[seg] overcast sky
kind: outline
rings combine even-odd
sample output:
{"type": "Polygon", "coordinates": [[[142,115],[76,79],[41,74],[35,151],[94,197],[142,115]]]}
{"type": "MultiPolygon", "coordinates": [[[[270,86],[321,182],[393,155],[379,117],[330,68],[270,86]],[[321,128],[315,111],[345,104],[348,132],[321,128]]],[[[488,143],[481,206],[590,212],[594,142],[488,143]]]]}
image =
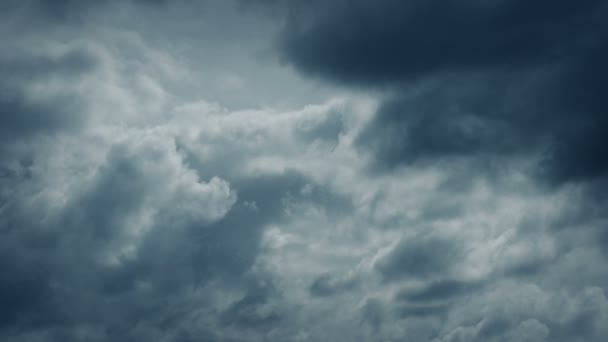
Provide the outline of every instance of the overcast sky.
{"type": "Polygon", "coordinates": [[[2,0],[0,12],[0,340],[20,342],[375,341],[450,342],[501,341],[604,342],[608,340],[608,30],[607,1],[523,0],[2,0]]]}

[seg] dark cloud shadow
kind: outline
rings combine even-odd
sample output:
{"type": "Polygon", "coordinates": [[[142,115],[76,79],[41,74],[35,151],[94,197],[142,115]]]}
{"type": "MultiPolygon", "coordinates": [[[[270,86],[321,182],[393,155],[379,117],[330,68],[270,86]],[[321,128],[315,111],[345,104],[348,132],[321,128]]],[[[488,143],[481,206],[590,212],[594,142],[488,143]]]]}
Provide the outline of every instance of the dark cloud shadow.
{"type": "Polygon", "coordinates": [[[462,246],[456,241],[441,237],[429,236],[421,236],[410,239],[403,239],[397,246],[381,259],[377,261],[374,267],[380,274],[385,282],[401,280],[405,278],[424,279],[431,278],[436,276],[448,274],[452,269],[461,259],[463,255],[462,246]]]}

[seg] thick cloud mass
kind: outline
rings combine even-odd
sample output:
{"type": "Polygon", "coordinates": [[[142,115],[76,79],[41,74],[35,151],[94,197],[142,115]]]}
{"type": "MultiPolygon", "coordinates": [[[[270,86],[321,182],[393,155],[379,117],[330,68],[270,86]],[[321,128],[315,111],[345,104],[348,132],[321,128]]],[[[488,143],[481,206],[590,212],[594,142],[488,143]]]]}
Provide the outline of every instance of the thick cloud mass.
{"type": "Polygon", "coordinates": [[[294,9],[287,25],[282,44],[286,58],[304,70],[349,82],[374,83],[392,82],[401,83],[408,79],[452,69],[513,68],[529,66],[571,56],[571,50],[590,43],[579,39],[581,34],[588,34],[587,40],[598,39],[596,30],[602,25],[602,16],[598,11],[605,7],[603,2],[593,0],[575,4],[569,1],[537,1],[533,3],[517,0],[485,2],[481,1],[406,1],[381,0],[377,1],[341,1],[331,2],[313,1],[308,4],[290,4],[294,9]]]}
{"type": "Polygon", "coordinates": [[[587,1],[574,4],[570,1],[434,1],[383,1],[375,1],[286,3],[290,10],[280,46],[284,58],[302,72],[350,85],[369,87],[387,86],[394,89],[394,95],[379,111],[373,123],[360,140],[362,148],[371,150],[381,167],[394,167],[421,159],[487,153],[498,155],[529,152],[531,148],[544,155],[540,173],[557,183],[604,177],[608,171],[608,163],[599,151],[606,143],[606,103],[601,95],[608,80],[605,63],[608,40],[608,28],[603,20],[608,10],[605,1],[587,1]],[[421,84],[423,79],[433,79],[429,82],[421,84]]]}
{"type": "Polygon", "coordinates": [[[188,0],[79,1],[9,0],[0,4],[0,235],[0,340],[21,342],[88,341],[433,341],[566,341],[605,342],[608,338],[608,229],[608,172],[605,87],[608,76],[607,4],[600,0],[582,2],[505,0],[421,1],[244,1],[188,0]]]}

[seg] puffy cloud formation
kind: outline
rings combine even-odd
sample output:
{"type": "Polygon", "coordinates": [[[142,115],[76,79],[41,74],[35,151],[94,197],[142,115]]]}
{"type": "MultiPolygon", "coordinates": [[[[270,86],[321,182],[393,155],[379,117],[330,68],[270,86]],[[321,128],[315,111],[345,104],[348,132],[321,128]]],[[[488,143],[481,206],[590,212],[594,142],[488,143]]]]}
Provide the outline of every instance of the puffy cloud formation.
{"type": "Polygon", "coordinates": [[[604,266],[608,252],[604,99],[607,6],[600,0],[576,4],[564,1],[307,1],[28,1],[4,1],[0,14],[0,196],[0,339],[14,341],[433,341],[605,341],[608,336],[608,271],[604,266]]]}

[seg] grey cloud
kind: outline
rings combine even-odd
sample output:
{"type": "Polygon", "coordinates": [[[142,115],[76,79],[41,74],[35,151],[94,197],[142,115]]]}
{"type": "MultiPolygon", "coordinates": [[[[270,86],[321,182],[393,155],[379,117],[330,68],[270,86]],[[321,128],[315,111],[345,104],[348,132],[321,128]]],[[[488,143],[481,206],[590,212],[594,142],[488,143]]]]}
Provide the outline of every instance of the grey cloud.
{"type": "Polygon", "coordinates": [[[270,43],[273,23],[261,30],[232,9],[232,3],[147,1],[40,1],[2,2],[0,33],[7,45],[0,53],[0,260],[0,340],[22,341],[324,341],[345,339],[355,341],[605,341],[608,318],[605,215],[604,100],[605,4],[597,0],[584,3],[511,1],[388,1],[320,2],[263,1],[265,6],[288,5],[270,14],[287,22],[277,44],[283,59],[304,74],[362,91],[348,94],[300,109],[301,89],[253,63],[237,66],[223,60],[252,60],[257,44],[270,43]],[[261,107],[233,112],[222,100],[252,96],[261,107]],[[273,98],[284,98],[291,110],[271,109],[254,88],[269,89],[273,98]],[[212,84],[221,68],[239,86],[222,88],[212,84]],[[361,92],[379,100],[376,114],[360,99],[361,92]],[[160,10],[146,10],[151,2],[163,6],[160,10]],[[368,160],[377,172],[367,170],[368,160]]]}
{"type": "Polygon", "coordinates": [[[6,49],[0,55],[0,71],[2,75],[0,101],[0,167],[2,174],[0,184],[0,206],[2,214],[0,225],[3,238],[3,267],[6,271],[0,283],[3,306],[0,329],[4,333],[13,334],[54,324],[61,324],[63,316],[53,310],[58,305],[51,282],[55,260],[54,256],[50,255],[61,238],[43,227],[23,205],[27,198],[18,198],[28,193],[24,189],[33,185],[37,180],[33,174],[32,169],[35,163],[36,145],[58,135],[73,133],[84,126],[87,120],[84,102],[69,91],[52,92],[48,95],[41,95],[34,90],[53,80],[75,80],[81,75],[90,74],[97,65],[96,57],[89,51],[80,48],[68,49],[60,53],[45,51],[39,53],[25,52],[7,42],[6,49]]]}
{"type": "Polygon", "coordinates": [[[444,301],[463,295],[478,291],[484,284],[482,282],[451,280],[445,280],[441,281],[436,281],[431,283],[427,286],[417,289],[410,289],[402,290],[397,296],[398,299],[411,302],[444,301]]]}
{"type": "MultiPolygon", "coordinates": [[[[600,289],[594,288],[577,289],[572,295],[546,292],[538,292],[545,299],[531,298],[526,298],[534,304],[528,307],[525,303],[517,303],[505,304],[500,311],[484,311],[485,317],[473,324],[469,322],[454,329],[439,340],[444,341],[533,341],[538,340],[559,341],[592,341],[601,340],[605,333],[599,325],[605,318],[605,296],[600,289]],[[563,305],[569,305],[569,310],[563,310],[563,305]],[[594,300],[595,304],[590,304],[589,300],[594,300]]],[[[511,283],[518,288],[525,291],[525,287],[511,283]]]]}
{"type": "MultiPolygon", "coordinates": [[[[183,288],[195,284],[203,284],[219,274],[204,273],[210,267],[200,267],[197,254],[205,245],[195,243],[192,237],[198,229],[207,229],[210,223],[223,216],[233,202],[227,185],[218,180],[197,184],[197,177],[184,166],[163,140],[151,140],[157,146],[118,146],[112,150],[94,178],[82,190],[67,194],[68,202],[50,217],[45,217],[46,208],[36,214],[16,210],[9,216],[3,215],[2,239],[12,246],[2,250],[9,254],[4,259],[11,274],[2,278],[2,296],[6,296],[8,306],[3,309],[2,337],[18,339],[29,331],[59,331],[67,329],[69,341],[81,325],[92,325],[109,329],[107,338],[112,339],[134,333],[128,326],[138,317],[152,320],[171,313],[160,309],[164,306],[156,300],[156,296],[178,298],[184,295],[183,288]],[[139,216],[150,210],[156,212],[154,225],[150,226],[139,216]],[[117,299],[124,303],[120,313],[113,313],[117,299]],[[147,290],[142,290],[141,283],[148,283],[147,290]],[[194,205],[195,211],[189,211],[188,204],[194,205]],[[139,229],[143,237],[132,234],[139,229]],[[87,308],[94,305],[95,311],[87,308]]],[[[21,198],[13,196],[7,204],[17,209],[27,204],[28,196],[21,198]]],[[[204,260],[214,263],[214,258],[204,260]]]]}
{"type": "Polygon", "coordinates": [[[443,340],[452,342],[461,341],[510,341],[512,340],[509,335],[515,330],[516,323],[505,317],[499,315],[496,316],[485,318],[475,325],[470,327],[457,329],[443,340]]]}
{"type": "Polygon", "coordinates": [[[511,324],[509,320],[502,317],[492,317],[492,318],[484,320],[480,325],[478,333],[478,338],[483,339],[491,339],[498,336],[502,335],[509,330],[510,330],[511,324]]]}
{"type": "Polygon", "coordinates": [[[530,259],[508,266],[504,272],[505,276],[514,277],[520,277],[533,276],[543,274],[551,264],[549,260],[541,260],[530,258],[530,259]]]}
{"type": "Polygon", "coordinates": [[[0,279],[0,296],[3,307],[0,313],[0,330],[18,331],[18,327],[35,327],[54,319],[47,316],[51,305],[48,271],[43,263],[38,260],[31,260],[32,258],[25,257],[8,244],[15,241],[8,240],[2,244],[3,251],[1,264],[4,271],[0,279]]]}
{"type": "MultiPolygon", "coordinates": [[[[197,188],[190,183],[183,189],[179,185],[185,166],[173,145],[162,140],[152,139],[142,145],[135,141],[112,148],[89,185],[73,196],[56,221],[50,221],[50,226],[37,227],[38,217],[13,217],[6,227],[5,241],[14,247],[4,249],[8,254],[6,261],[12,275],[1,279],[2,293],[10,304],[3,309],[4,321],[1,332],[5,337],[21,338],[24,332],[40,329],[53,331],[68,340],[77,340],[76,331],[83,325],[97,327],[105,331],[100,340],[119,340],[160,334],[157,330],[198,338],[205,335],[205,331],[194,331],[191,325],[181,326],[180,322],[196,318],[197,310],[192,305],[210,300],[208,296],[192,295],[190,288],[201,288],[219,282],[228,289],[243,289],[247,294],[223,310],[216,323],[228,328],[266,330],[285,315],[279,311],[277,291],[264,287],[250,287],[246,276],[254,264],[265,225],[283,220],[285,199],[308,201],[315,200],[318,192],[304,193],[300,191],[312,181],[295,172],[237,179],[230,185],[240,199],[223,217],[212,209],[215,201],[229,200],[221,183],[209,181],[210,208],[205,209],[204,193],[196,193],[204,199],[194,212],[188,211],[182,196],[190,201],[199,199],[184,192],[197,188]],[[137,218],[150,210],[158,210],[151,227],[136,227],[141,223],[137,218]],[[135,252],[120,253],[126,243],[135,244],[135,252]],[[144,237],[129,237],[132,229],[143,229],[144,237]],[[85,303],[96,306],[96,310],[86,310],[85,303]],[[120,313],[114,312],[119,301],[121,305],[120,313]],[[32,262],[19,261],[22,258],[34,258],[32,262]],[[17,223],[20,229],[8,229],[17,223]],[[134,329],[137,321],[144,325],[134,329]],[[55,232],[49,236],[44,230],[55,232]]],[[[197,178],[191,174],[181,181],[194,182],[197,178]]],[[[208,339],[216,340],[212,333],[208,339]]]]}
{"type": "MultiPolygon", "coordinates": [[[[285,214],[284,207],[284,200],[292,194],[296,196],[301,193],[300,191],[307,183],[305,177],[297,173],[289,172],[284,174],[274,175],[267,175],[236,180],[232,183],[239,196],[239,203],[223,218],[212,225],[208,231],[199,233],[202,245],[197,256],[202,260],[207,260],[212,257],[218,261],[208,266],[212,272],[221,272],[230,275],[238,275],[251,267],[257,254],[261,236],[266,225],[275,222],[280,222],[285,214]]],[[[150,253],[155,253],[153,248],[150,253]]],[[[307,200],[300,197],[300,200],[307,200]]]]}
{"type": "MultiPolygon", "coordinates": [[[[100,43],[91,44],[107,55],[99,57],[96,50],[89,50],[71,41],[52,42],[37,49],[13,51],[2,58],[3,85],[10,90],[2,106],[1,138],[4,142],[0,156],[0,232],[2,236],[3,266],[10,274],[0,277],[0,297],[6,305],[1,309],[0,338],[21,341],[37,338],[42,341],[62,340],[125,341],[136,339],[195,340],[219,340],[218,330],[240,336],[244,327],[253,331],[249,339],[256,340],[257,332],[266,330],[266,316],[256,316],[268,300],[278,303],[275,292],[263,295],[251,286],[262,236],[268,224],[286,223],[287,204],[304,202],[339,210],[349,207],[349,199],[340,197],[298,171],[253,175],[238,171],[218,174],[229,178],[230,184],[215,176],[217,167],[193,169],[198,166],[187,154],[187,150],[199,147],[177,145],[184,123],[177,122],[178,133],[172,131],[174,122],[155,122],[151,128],[146,119],[156,113],[149,113],[139,104],[137,82],[132,93],[122,88],[129,77],[145,77],[129,55],[140,53],[138,45],[119,57],[100,43]],[[245,291],[245,297],[227,306],[218,298],[245,291]],[[141,114],[125,113],[122,100],[141,114]],[[51,89],[49,98],[39,97],[40,89],[51,89]],[[85,83],[93,93],[79,92],[85,83]],[[122,68],[120,73],[112,74],[112,67],[122,68]],[[91,112],[99,115],[89,122],[91,112]]],[[[220,141],[214,141],[213,148],[225,154],[220,141]]],[[[269,323],[285,313],[271,313],[269,323]]]]}
{"type": "Polygon", "coordinates": [[[385,256],[376,263],[374,267],[382,276],[385,281],[394,281],[410,277],[414,279],[421,278],[427,278],[447,274],[457,264],[462,255],[462,247],[455,241],[443,237],[427,236],[422,236],[409,239],[405,239],[400,242],[385,256]]]}
{"type": "Polygon", "coordinates": [[[553,146],[552,153],[546,161],[544,166],[548,169],[547,173],[553,181],[572,180],[576,181],[593,180],[606,176],[608,168],[608,162],[600,150],[606,143],[605,137],[608,124],[604,114],[606,106],[605,98],[601,95],[608,78],[608,69],[603,61],[608,55],[608,44],[606,40],[608,31],[604,30],[602,38],[595,46],[575,57],[566,68],[564,73],[559,80],[555,103],[563,108],[554,109],[559,113],[557,118],[563,118],[565,124],[559,127],[553,146]]]}
{"type": "Polygon", "coordinates": [[[282,3],[288,13],[279,49],[286,61],[302,72],[349,85],[386,89],[394,95],[380,109],[370,126],[359,139],[360,145],[373,153],[379,165],[391,167],[409,165],[423,159],[435,160],[446,157],[524,155],[532,153],[547,155],[539,167],[540,177],[556,184],[572,181],[592,180],[606,175],[607,163],[599,151],[605,142],[606,123],[601,113],[606,106],[600,94],[606,79],[604,64],[607,32],[602,19],[608,8],[601,0],[576,4],[566,1],[540,1],[533,4],[518,0],[484,3],[476,1],[408,2],[386,0],[326,3],[317,1],[304,4],[288,1],[282,3]],[[422,96],[412,96],[420,82],[430,78],[438,79],[437,93],[431,92],[422,96]],[[533,87],[524,85],[531,78],[541,78],[545,81],[533,87]],[[468,82],[478,86],[469,93],[459,96],[468,82]],[[510,74],[510,79],[504,80],[504,74],[510,74]],[[477,73],[484,77],[469,77],[477,73]]]}
{"type": "Polygon", "coordinates": [[[358,138],[357,144],[364,150],[370,151],[378,162],[377,168],[393,168],[403,165],[439,160],[448,157],[457,157],[470,155],[491,157],[512,154],[521,150],[522,142],[533,143],[542,136],[520,132],[519,128],[527,129],[523,123],[531,120],[523,117],[526,113],[509,112],[514,103],[520,103],[524,97],[519,94],[506,95],[501,99],[500,92],[512,93],[508,86],[509,79],[516,76],[506,76],[504,80],[497,80],[478,78],[472,80],[460,79],[444,80],[424,85],[411,96],[397,97],[382,104],[371,124],[367,126],[358,138]],[[506,120],[501,117],[509,115],[510,119],[506,120]]]}
{"type": "Polygon", "coordinates": [[[84,119],[79,116],[77,103],[69,103],[74,101],[68,97],[61,97],[50,100],[46,103],[37,103],[28,100],[18,95],[10,98],[0,99],[0,105],[2,109],[2,113],[0,133],[2,134],[2,140],[7,141],[21,140],[25,138],[31,138],[39,134],[47,134],[62,130],[78,127],[84,119]]]}
{"type": "Polygon", "coordinates": [[[235,325],[241,327],[246,327],[257,328],[262,327],[268,329],[277,324],[283,314],[277,310],[276,305],[277,300],[280,295],[270,285],[262,285],[262,286],[251,288],[245,296],[234,303],[225,311],[221,315],[222,324],[227,325],[235,325]]]}
{"type": "MultiPolygon", "coordinates": [[[[5,8],[17,18],[27,21],[31,24],[39,25],[42,24],[48,25],[61,24],[74,25],[78,26],[86,24],[88,20],[98,12],[106,9],[112,5],[120,4],[120,1],[110,0],[101,0],[97,1],[91,0],[27,0],[23,1],[9,0],[4,3],[5,8]]],[[[154,5],[154,6],[166,4],[167,0],[130,0],[133,4],[148,5],[154,5]]]]}
{"type": "Polygon", "coordinates": [[[600,18],[596,11],[604,5],[601,1],[590,1],[583,4],[573,4],[567,1],[540,1],[533,4],[519,0],[485,3],[475,1],[459,2],[423,1],[405,2],[385,0],[381,1],[331,2],[314,1],[306,4],[287,2],[291,10],[283,37],[281,48],[287,60],[303,71],[347,82],[363,83],[402,82],[410,78],[447,69],[465,70],[479,68],[528,66],[569,55],[566,51],[580,45],[579,34],[589,32],[600,18]]]}
{"type": "MultiPolygon", "coordinates": [[[[581,93],[572,93],[571,89],[576,82],[565,76],[557,76],[564,81],[556,90],[554,75],[544,79],[543,72],[536,74],[526,74],[516,73],[506,76],[495,73],[481,78],[459,77],[432,82],[428,86],[422,85],[422,91],[413,90],[414,95],[402,95],[385,102],[380,108],[374,119],[358,138],[358,144],[363,151],[371,152],[375,159],[377,168],[386,169],[423,162],[433,162],[450,158],[473,158],[480,166],[496,160],[508,161],[512,157],[545,155],[534,173],[549,184],[560,184],[571,181],[596,180],[604,175],[606,170],[604,159],[598,149],[603,143],[605,123],[601,114],[602,102],[592,94],[602,89],[590,82],[577,83],[581,93]]],[[[578,78],[602,79],[601,63],[595,63],[600,69],[577,73],[578,78]]]]}
{"type": "Polygon", "coordinates": [[[6,77],[4,81],[8,80],[33,79],[55,74],[64,77],[75,75],[90,71],[98,64],[96,56],[92,52],[85,49],[74,48],[58,54],[56,53],[52,54],[48,52],[44,55],[30,56],[25,55],[11,56],[14,51],[10,51],[0,62],[0,70],[6,77]]]}
{"type": "Polygon", "coordinates": [[[302,139],[305,142],[309,143],[318,140],[331,143],[335,145],[338,142],[339,136],[345,129],[344,125],[345,125],[340,113],[331,112],[322,122],[312,124],[300,127],[296,130],[296,135],[302,139]]]}
{"type": "Polygon", "coordinates": [[[448,309],[447,305],[404,305],[396,308],[396,312],[399,317],[404,318],[415,317],[440,316],[446,314],[448,309]]]}
{"type": "Polygon", "coordinates": [[[374,331],[378,331],[386,321],[386,315],[385,308],[383,304],[380,300],[376,299],[368,299],[365,303],[362,309],[362,319],[370,325],[374,331]]]}
{"type": "Polygon", "coordinates": [[[327,273],[317,277],[309,287],[309,291],[313,296],[322,297],[330,296],[340,294],[355,289],[358,285],[359,279],[354,276],[349,274],[343,275],[327,273]]]}
{"type": "Polygon", "coordinates": [[[71,130],[81,127],[86,121],[85,107],[80,99],[69,93],[51,95],[46,97],[36,96],[29,87],[49,81],[56,77],[69,79],[73,76],[88,74],[93,70],[97,64],[96,57],[90,52],[84,49],[73,49],[60,54],[51,54],[47,52],[45,55],[35,56],[26,54],[14,56],[0,56],[0,72],[3,76],[0,85],[2,92],[0,96],[0,139],[6,143],[16,140],[23,142],[34,137],[39,134],[51,134],[57,131],[71,130]]]}

